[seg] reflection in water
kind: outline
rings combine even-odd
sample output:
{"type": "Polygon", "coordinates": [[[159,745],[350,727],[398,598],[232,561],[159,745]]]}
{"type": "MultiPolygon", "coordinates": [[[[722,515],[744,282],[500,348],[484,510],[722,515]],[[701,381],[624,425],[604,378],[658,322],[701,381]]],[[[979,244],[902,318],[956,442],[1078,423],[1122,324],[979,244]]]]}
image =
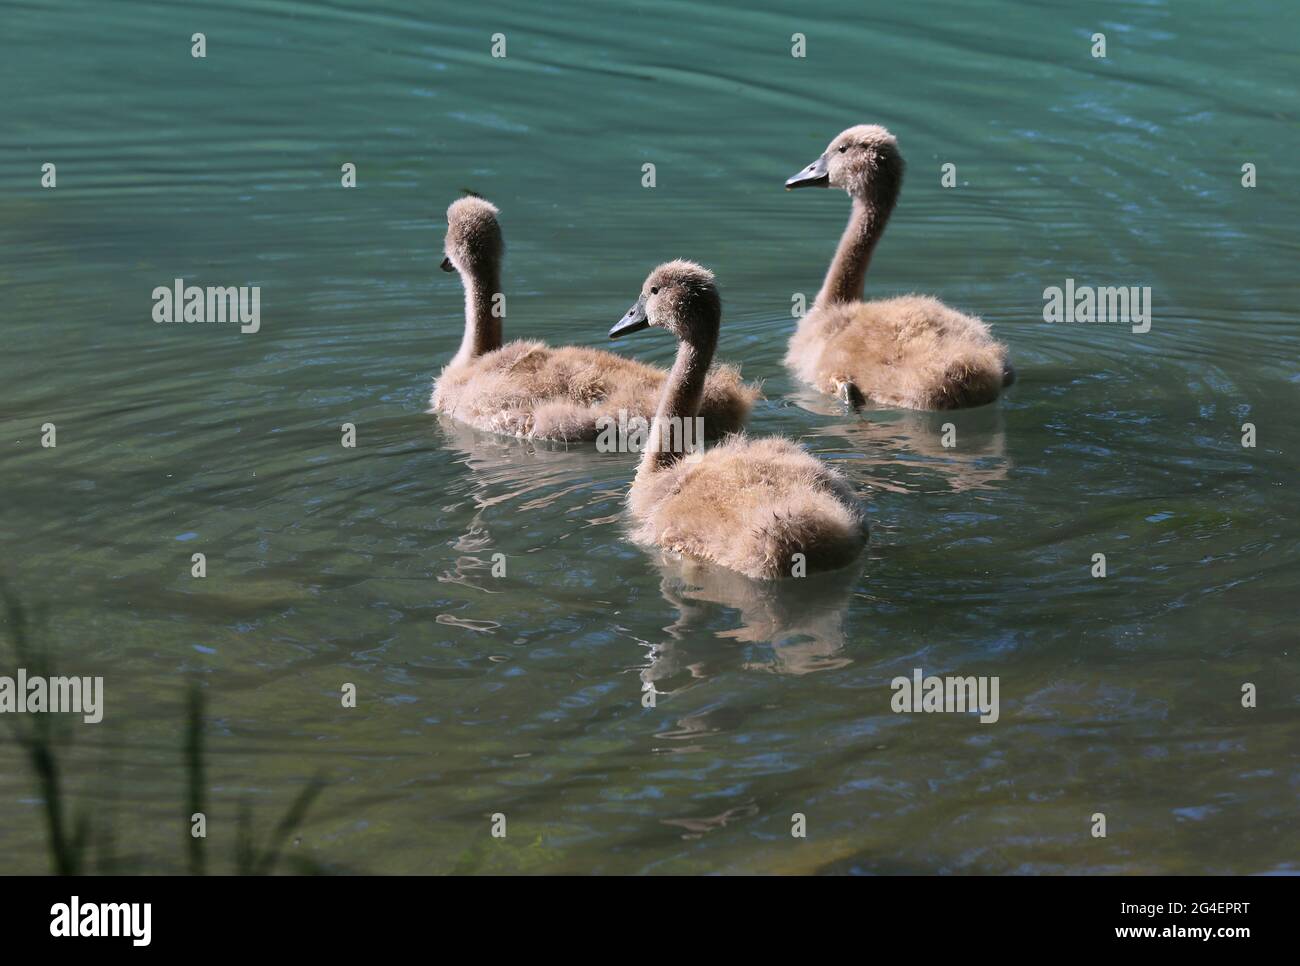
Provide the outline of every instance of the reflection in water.
{"type": "Polygon", "coordinates": [[[947,412],[865,409],[856,414],[833,398],[802,386],[789,397],[799,407],[823,416],[836,416],[847,421],[815,428],[810,436],[844,438],[865,457],[865,462],[842,462],[839,467],[856,479],[885,491],[904,492],[930,488],[934,473],[940,474],[953,492],[986,488],[1006,480],[1010,466],[1007,456],[1003,406],[992,405],[947,412]],[[899,473],[918,475],[914,482],[899,473]]]}
{"type": "Polygon", "coordinates": [[[469,487],[476,505],[482,512],[500,504],[514,503],[516,511],[527,512],[544,509],[590,482],[592,476],[614,476],[618,474],[609,456],[597,453],[590,443],[568,444],[537,440],[526,440],[482,432],[443,415],[429,417],[435,421],[440,445],[459,455],[455,461],[469,470],[469,487]]]}
{"type": "Polygon", "coordinates": [[[650,648],[650,664],[642,669],[643,690],[663,691],[662,685],[685,672],[694,680],[706,678],[721,669],[713,666],[737,663],[733,649],[719,650],[716,641],[771,645],[770,658],[744,661],[740,667],[796,676],[843,667],[853,662],[842,653],[846,643],[842,622],[861,570],[861,562],[836,572],[762,583],[721,567],[660,553],[656,562],[661,572],[660,593],[678,611],[678,618],[664,629],[669,637],[650,648]],[[739,612],[719,621],[719,607],[739,612]]]}
{"type": "Polygon", "coordinates": [[[682,835],[683,840],[697,839],[709,832],[724,828],[732,821],[748,818],[759,814],[759,806],[751,800],[714,815],[703,817],[686,817],[661,820],[662,824],[679,827],[685,830],[682,835]]]}
{"type": "MultiPolygon", "coordinates": [[[[496,592],[489,586],[491,566],[490,556],[481,556],[491,545],[491,535],[485,521],[485,512],[495,501],[509,497],[491,497],[490,492],[494,484],[509,476],[508,469],[525,465],[526,446],[520,441],[479,432],[446,416],[437,416],[438,435],[443,437],[444,445],[465,457],[457,460],[475,472],[470,475],[475,511],[465,530],[453,544],[457,554],[451,568],[438,577],[439,582],[460,584],[490,593],[496,592]]],[[[439,615],[439,622],[456,622],[458,626],[466,626],[466,622],[457,620],[449,615],[439,615]]]]}
{"type": "MultiPolygon", "coordinates": [[[[620,478],[622,470],[619,460],[595,452],[589,444],[570,444],[524,440],[482,432],[445,416],[430,416],[439,445],[454,455],[454,462],[466,470],[448,490],[450,496],[466,495],[473,510],[458,537],[449,543],[456,553],[449,568],[437,577],[440,582],[461,585],[489,594],[509,594],[519,589],[499,581],[509,552],[517,552],[511,542],[518,541],[530,517],[541,520],[558,501],[567,510],[573,506],[607,502],[617,493],[599,481],[620,478]],[[580,490],[594,490],[593,496],[584,501],[580,490]],[[502,524],[500,533],[492,534],[492,521],[502,524]]],[[[482,631],[493,631],[500,623],[440,615],[437,622],[482,631]]]]}

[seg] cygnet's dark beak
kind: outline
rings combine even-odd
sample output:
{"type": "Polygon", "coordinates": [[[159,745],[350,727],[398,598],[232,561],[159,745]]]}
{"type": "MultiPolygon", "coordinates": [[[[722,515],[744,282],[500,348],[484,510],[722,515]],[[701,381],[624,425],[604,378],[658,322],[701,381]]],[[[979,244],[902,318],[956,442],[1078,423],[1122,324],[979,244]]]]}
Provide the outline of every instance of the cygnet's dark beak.
{"type": "Polygon", "coordinates": [[[645,298],[639,298],[636,302],[618,322],[609,330],[609,338],[614,339],[650,327],[645,306],[645,298]]]}
{"type": "Polygon", "coordinates": [[[787,180],[784,187],[788,190],[803,187],[829,187],[829,177],[826,156],[822,155],[814,162],[787,180]]]}
{"type": "Polygon", "coordinates": [[[441,269],[445,272],[451,273],[456,271],[455,267],[449,257],[444,257],[440,265],[441,269]]]}

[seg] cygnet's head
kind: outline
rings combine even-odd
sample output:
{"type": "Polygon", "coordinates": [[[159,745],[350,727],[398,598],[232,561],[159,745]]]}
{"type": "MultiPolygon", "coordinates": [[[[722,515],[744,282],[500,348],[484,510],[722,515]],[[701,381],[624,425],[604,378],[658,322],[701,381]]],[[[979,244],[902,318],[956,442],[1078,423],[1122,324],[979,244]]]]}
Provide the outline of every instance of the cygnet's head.
{"type": "Polygon", "coordinates": [[[881,125],[858,125],[845,130],[834,138],[819,158],[785,182],[787,190],[804,187],[841,187],[856,198],[892,202],[901,186],[904,164],[894,136],[881,125]]]}
{"type": "Polygon", "coordinates": [[[445,257],[440,266],[447,272],[457,271],[464,275],[475,276],[495,267],[503,255],[503,242],[500,227],[497,219],[498,209],[488,201],[476,196],[468,196],[453,202],[446,211],[448,224],[444,247],[445,257]]]}
{"type": "Polygon", "coordinates": [[[646,277],[639,299],[609,332],[611,340],[651,326],[662,327],[679,339],[694,344],[716,342],[721,313],[721,304],[713,273],[695,262],[684,260],[676,260],[659,265],[646,277]]]}

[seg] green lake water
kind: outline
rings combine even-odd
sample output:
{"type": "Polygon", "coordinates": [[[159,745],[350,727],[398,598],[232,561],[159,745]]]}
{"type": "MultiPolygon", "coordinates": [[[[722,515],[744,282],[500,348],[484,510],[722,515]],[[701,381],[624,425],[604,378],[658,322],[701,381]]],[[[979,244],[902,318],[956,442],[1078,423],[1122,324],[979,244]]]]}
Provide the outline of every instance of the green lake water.
{"type": "MultiPolygon", "coordinates": [[[[187,682],[206,692],[210,862],[228,869],[241,801],[265,832],[318,771],[329,782],[288,853],[331,872],[1247,873],[1300,871],[1296,476],[1300,461],[1296,158],[1300,7],[1280,2],[607,3],[8,3],[0,7],[4,133],[0,156],[0,571],[25,601],[49,608],[43,632],[63,673],[104,676],[104,723],[70,725],[62,759],[69,801],[114,828],[119,850],[141,871],[181,870],[188,827],[181,748],[187,682]],[[792,436],[851,477],[870,509],[870,549],[851,571],[772,587],[654,557],[626,540],[622,505],[637,457],[490,437],[426,414],[431,381],[460,344],[463,305],[457,277],[439,272],[445,208],[465,187],[497,203],[506,240],[507,336],[600,346],[656,262],[687,256],[716,270],[725,308],[719,356],[765,384],[749,432],[792,436]],[[1009,348],[1020,379],[996,405],[950,414],[848,410],[797,385],[781,365],[796,294],[814,295],[849,209],[842,192],[781,190],[842,128],[869,121],[891,128],[910,167],[902,196],[867,278],[868,297],[923,291],[986,319],[1009,348]],[[261,286],[261,330],[152,322],[151,290],[180,276],[189,284],[261,286]],[[913,673],[998,677],[1001,717],[892,713],[890,680],[913,673]],[[1075,284],[1151,287],[1152,325],[1045,323],[1044,288],[1075,284]],[[357,448],[340,446],[341,424],[357,426],[357,448]],[[206,58],[191,57],[193,32],[206,33],[206,58]],[[357,188],[340,186],[343,164],[356,164],[357,188]]],[[[7,873],[48,869],[40,796],[9,729],[0,727],[0,862],[7,873]]],[[[672,340],[652,331],[614,348],[665,365],[672,340]]]]}

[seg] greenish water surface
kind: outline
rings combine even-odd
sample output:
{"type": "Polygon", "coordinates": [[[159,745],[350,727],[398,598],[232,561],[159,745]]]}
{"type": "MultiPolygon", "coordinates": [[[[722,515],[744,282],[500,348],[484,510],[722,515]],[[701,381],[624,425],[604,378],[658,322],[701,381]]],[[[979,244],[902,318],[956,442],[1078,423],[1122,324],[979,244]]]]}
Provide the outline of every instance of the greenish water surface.
{"type": "MultiPolygon", "coordinates": [[[[105,676],[105,723],[78,727],[65,759],[70,796],[111,817],[122,848],[145,870],[181,869],[186,820],[179,752],[185,681],[201,680],[209,706],[210,847],[220,868],[243,799],[266,829],[319,769],[330,782],[290,851],[335,872],[706,872],[1256,873],[1300,870],[1296,478],[1300,448],[1296,320],[1298,8],[1281,2],[715,4],[245,2],[187,6],[128,1],[3,5],[0,212],[5,345],[0,355],[0,567],[23,596],[45,604],[62,671],[105,676]],[[507,335],[599,346],[656,262],[688,256],[716,270],[726,309],[719,355],[765,385],[749,431],[794,436],[853,478],[870,508],[872,544],[853,571],[775,589],[653,557],[625,540],[622,504],[636,457],[493,438],[427,415],[430,382],[459,344],[463,310],[457,277],[439,272],[444,209],[465,187],[499,204],[506,241],[507,335]],[[1010,349],[1020,380],[997,405],[953,414],[847,410],[798,386],[781,366],[795,293],[814,294],[848,210],[842,193],[780,190],[844,126],[882,122],[898,136],[910,173],[867,282],[870,297],[924,291],[988,320],[1010,349]],[[193,285],[260,285],[262,329],[154,324],[150,292],[180,276],[193,285]],[[923,671],[1000,678],[1001,719],[891,713],[890,679],[923,671]],[[1151,287],[1152,329],[1043,322],[1043,289],[1075,283],[1151,287]],[[339,446],[342,423],[356,424],[357,448],[339,446]],[[340,707],[343,684],[357,685],[358,708],[340,707]],[[340,187],[342,164],[356,164],[358,187],[340,187]],[[190,577],[193,553],[206,554],[208,577],[190,577]],[[44,163],[56,163],[57,188],[40,187],[44,163]],[[1258,686],[1258,707],[1240,706],[1244,683],[1258,686]],[[206,33],[207,57],[191,57],[193,32],[206,33]],[[505,840],[488,834],[494,813],[509,821],[505,840]],[[807,36],[807,57],[791,57],[791,34],[807,36]],[[807,838],[791,837],[792,814],[807,816],[807,838]],[[1106,33],[1107,57],[1091,57],[1093,33],[1106,33]]],[[[16,746],[0,728],[0,851],[5,872],[47,869],[39,799],[16,746]]],[[[615,348],[666,365],[673,344],[650,332],[615,348]]]]}

